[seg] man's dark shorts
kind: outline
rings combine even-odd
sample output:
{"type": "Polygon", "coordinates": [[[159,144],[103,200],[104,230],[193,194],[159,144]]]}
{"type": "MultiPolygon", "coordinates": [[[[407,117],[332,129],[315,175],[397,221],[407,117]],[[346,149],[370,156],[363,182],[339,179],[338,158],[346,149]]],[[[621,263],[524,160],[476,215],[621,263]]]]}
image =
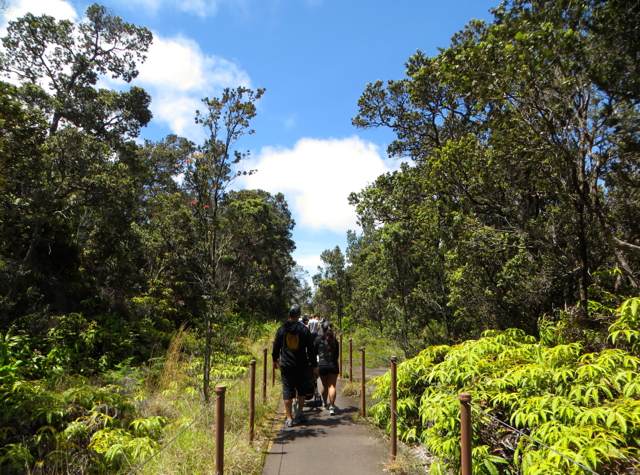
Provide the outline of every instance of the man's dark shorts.
{"type": "Polygon", "coordinates": [[[294,368],[289,367],[285,368],[281,368],[281,375],[283,390],[283,399],[294,399],[297,391],[298,398],[306,396],[307,376],[308,371],[306,367],[302,368],[292,367],[294,368]]]}

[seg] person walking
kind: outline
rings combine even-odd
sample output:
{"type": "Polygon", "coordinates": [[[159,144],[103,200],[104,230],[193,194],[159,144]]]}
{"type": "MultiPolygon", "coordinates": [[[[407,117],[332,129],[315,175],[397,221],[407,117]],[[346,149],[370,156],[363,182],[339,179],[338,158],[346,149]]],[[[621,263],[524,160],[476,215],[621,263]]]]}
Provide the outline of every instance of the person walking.
{"type": "Polygon", "coordinates": [[[285,422],[285,427],[291,427],[298,423],[306,423],[306,418],[302,413],[305,401],[309,364],[313,367],[314,375],[318,369],[317,357],[314,344],[307,327],[298,323],[301,312],[300,305],[293,305],[288,312],[289,320],[282,325],[276,333],[272,353],[273,368],[280,369],[283,388],[283,397],[287,418],[285,422]],[[296,414],[292,414],[293,410],[293,400],[297,397],[298,403],[298,409],[296,414]]]}
{"type": "Polygon", "coordinates": [[[308,327],[310,331],[312,339],[315,343],[315,340],[318,335],[318,331],[320,327],[320,321],[317,319],[315,314],[312,314],[310,319],[308,323],[308,327]]]}
{"type": "Polygon", "coordinates": [[[335,336],[332,323],[326,322],[322,324],[322,336],[318,336],[315,341],[315,348],[318,355],[319,374],[322,384],[322,389],[323,409],[326,409],[328,402],[330,415],[335,415],[337,408],[335,404],[336,394],[336,384],[339,371],[339,343],[335,336]]]}

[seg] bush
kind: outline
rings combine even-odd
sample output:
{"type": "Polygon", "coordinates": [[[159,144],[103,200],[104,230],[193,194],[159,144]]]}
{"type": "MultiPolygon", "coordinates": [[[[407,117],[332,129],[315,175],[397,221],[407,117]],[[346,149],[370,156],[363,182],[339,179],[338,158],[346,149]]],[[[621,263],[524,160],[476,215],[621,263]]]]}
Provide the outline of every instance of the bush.
{"type": "MultiPolygon", "coordinates": [[[[621,344],[624,348],[608,348],[598,352],[587,352],[580,342],[550,346],[519,330],[486,331],[482,338],[451,346],[428,347],[416,357],[401,364],[398,369],[398,415],[406,424],[398,424],[399,436],[406,441],[421,440],[436,457],[431,469],[433,475],[459,469],[460,423],[458,393],[465,391],[473,394],[473,404],[495,417],[490,419],[478,411],[472,413],[474,474],[520,473],[527,475],[556,473],[569,474],[588,473],[578,466],[498,423],[502,421],[512,426],[601,474],[620,474],[639,469],[640,417],[640,360],[637,356],[637,298],[618,308],[619,319],[610,327],[610,342],[621,344]]],[[[372,408],[371,413],[377,423],[388,430],[390,417],[387,402],[383,401],[372,408]]],[[[378,387],[374,398],[389,399],[391,378],[388,374],[377,379],[378,387]]]]}

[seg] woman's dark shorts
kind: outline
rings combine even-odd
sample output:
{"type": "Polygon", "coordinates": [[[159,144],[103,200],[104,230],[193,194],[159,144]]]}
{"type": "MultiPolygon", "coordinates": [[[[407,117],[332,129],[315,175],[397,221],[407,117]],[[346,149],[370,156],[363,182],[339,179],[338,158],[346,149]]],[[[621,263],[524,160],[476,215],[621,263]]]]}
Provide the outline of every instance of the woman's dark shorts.
{"type": "Polygon", "coordinates": [[[297,393],[298,397],[306,397],[306,388],[308,375],[308,371],[307,367],[302,368],[292,367],[294,368],[287,367],[289,368],[280,368],[283,390],[283,399],[287,400],[295,398],[297,393]]]}
{"type": "Polygon", "coordinates": [[[338,366],[320,366],[319,368],[319,372],[320,376],[326,376],[330,374],[333,374],[337,375],[339,374],[339,370],[338,366]]]}

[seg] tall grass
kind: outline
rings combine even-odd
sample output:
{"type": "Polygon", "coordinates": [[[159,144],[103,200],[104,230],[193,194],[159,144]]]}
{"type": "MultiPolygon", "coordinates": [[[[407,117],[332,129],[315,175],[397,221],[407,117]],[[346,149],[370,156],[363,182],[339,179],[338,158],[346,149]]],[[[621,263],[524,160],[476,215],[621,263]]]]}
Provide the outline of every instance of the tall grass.
{"type": "MultiPolygon", "coordinates": [[[[267,440],[273,422],[272,417],[277,409],[281,388],[277,385],[271,388],[270,339],[275,332],[269,327],[250,334],[244,343],[256,361],[256,402],[254,442],[249,442],[249,413],[250,381],[248,377],[219,379],[215,383],[228,386],[225,397],[225,474],[246,474],[259,473],[263,463],[263,447],[267,440]],[[267,402],[263,404],[262,391],[262,348],[268,348],[267,402]]],[[[190,337],[182,331],[175,335],[167,353],[161,375],[149,388],[148,398],[140,403],[144,417],[163,415],[171,422],[165,427],[161,445],[166,444],[202,413],[205,407],[200,389],[196,385],[200,383],[193,373],[194,363],[182,349],[184,342],[190,337]]],[[[215,467],[215,399],[199,419],[142,468],[138,473],[143,475],[198,474],[212,474],[215,467]]]]}
{"type": "Polygon", "coordinates": [[[353,348],[353,365],[360,365],[360,355],[359,348],[364,346],[366,353],[366,367],[389,367],[389,358],[396,355],[400,361],[405,360],[405,354],[398,344],[378,332],[374,329],[362,327],[351,333],[343,333],[343,359],[348,363],[349,353],[348,341],[351,337],[353,348]]]}

